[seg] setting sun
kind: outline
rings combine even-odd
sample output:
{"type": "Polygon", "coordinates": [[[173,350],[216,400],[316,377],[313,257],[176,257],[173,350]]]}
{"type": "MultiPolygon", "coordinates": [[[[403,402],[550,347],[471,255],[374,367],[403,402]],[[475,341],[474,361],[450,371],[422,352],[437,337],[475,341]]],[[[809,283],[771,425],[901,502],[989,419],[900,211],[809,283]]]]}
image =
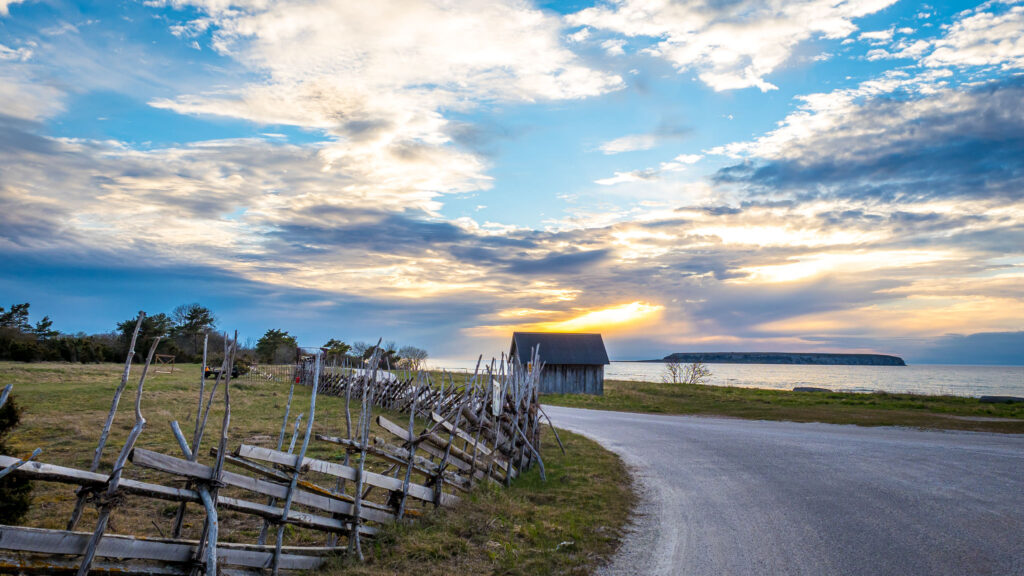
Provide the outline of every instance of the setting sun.
{"type": "Polygon", "coordinates": [[[532,326],[532,330],[548,332],[574,332],[607,330],[635,324],[651,318],[665,308],[661,305],[636,301],[631,303],[586,312],[578,316],[564,320],[538,323],[532,326]]]}

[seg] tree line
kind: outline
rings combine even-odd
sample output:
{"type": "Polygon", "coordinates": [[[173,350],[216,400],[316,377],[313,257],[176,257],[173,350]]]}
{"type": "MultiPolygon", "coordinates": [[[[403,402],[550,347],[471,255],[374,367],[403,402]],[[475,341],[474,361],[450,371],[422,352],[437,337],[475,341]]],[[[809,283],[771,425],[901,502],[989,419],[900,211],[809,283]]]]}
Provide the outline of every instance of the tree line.
{"type": "MultiPolygon", "coordinates": [[[[12,304],[9,310],[0,305],[0,359],[28,362],[40,361],[91,362],[123,362],[137,322],[136,316],[117,323],[115,329],[107,333],[91,334],[64,334],[52,328],[53,322],[47,315],[33,325],[30,321],[30,303],[12,304]]],[[[176,362],[202,362],[203,338],[208,338],[209,362],[214,363],[218,351],[223,350],[223,336],[217,332],[217,319],[212,310],[198,303],[179,305],[170,312],[148,315],[143,319],[136,345],[136,354],[146,354],[157,337],[161,339],[156,353],[174,355],[176,362]]],[[[240,355],[242,363],[255,362],[270,364],[293,363],[304,354],[296,338],[286,331],[274,328],[269,330],[254,343],[241,348],[240,355]]],[[[332,337],[322,347],[327,362],[363,367],[377,349],[377,345],[359,341],[350,344],[332,337]]],[[[382,368],[398,368],[421,369],[428,356],[427,350],[413,346],[399,346],[393,341],[380,343],[380,363],[382,368]]]]}
{"type": "MultiPolygon", "coordinates": [[[[298,345],[297,340],[286,331],[278,329],[269,329],[256,343],[253,352],[257,361],[267,364],[282,364],[294,362],[305,353],[298,345]]],[[[349,344],[331,337],[320,349],[325,353],[324,362],[363,368],[378,349],[378,345],[360,341],[349,344]]],[[[394,341],[380,343],[379,368],[404,368],[416,370],[422,368],[429,355],[424,349],[409,345],[399,347],[394,341]]]]}

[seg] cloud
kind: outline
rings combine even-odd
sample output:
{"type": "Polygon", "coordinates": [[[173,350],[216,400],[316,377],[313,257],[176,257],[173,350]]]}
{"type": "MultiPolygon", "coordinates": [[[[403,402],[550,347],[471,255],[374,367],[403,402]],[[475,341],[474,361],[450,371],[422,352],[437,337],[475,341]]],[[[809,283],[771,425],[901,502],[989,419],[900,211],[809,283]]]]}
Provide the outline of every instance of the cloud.
{"type": "Polygon", "coordinates": [[[627,135],[602,143],[598,148],[605,154],[610,155],[634,151],[647,150],[661,145],[668,141],[681,139],[690,133],[689,129],[674,122],[668,121],[662,121],[654,130],[648,133],[627,135]]]}
{"type": "Polygon", "coordinates": [[[885,44],[892,40],[895,31],[894,27],[889,29],[869,32],[863,32],[858,35],[858,39],[867,41],[872,44],[885,44]]]}
{"type": "Polygon", "coordinates": [[[813,38],[837,39],[846,37],[857,30],[854,19],[874,13],[892,4],[895,0],[846,0],[838,2],[818,0],[772,3],[743,0],[723,3],[708,1],[686,3],[650,2],[639,0],[613,0],[566,16],[570,24],[635,37],[653,38],[658,42],[644,52],[671,62],[679,71],[696,70],[700,79],[717,91],[754,87],[764,91],[776,89],[765,78],[788,60],[797,45],[813,38]]]}
{"type": "Polygon", "coordinates": [[[924,346],[910,357],[913,361],[927,363],[960,363],[1006,365],[1019,365],[1024,363],[1024,332],[997,332],[977,333],[965,335],[959,334],[951,334],[938,338],[924,346]]]}
{"type": "Polygon", "coordinates": [[[0,43],[0,61],[24,61],[29,59],[32,54],[32,49],[24,47],[13,49],[0,43]]]}
{"type": "MultiPolygon", "coordinates": [[[[276,322],[304,314],[311,326],[356,318],[360,338],[378,337],[379,326],[408,330],[457,354],[480,326],[502,331],[543,323],[554,330],[604,325],[619,317],[643,320],[615,325],[634,342],[753,343],[786,349],[833,346],[895,336],[925,339],[948,332],[1011,331],[1024,321],[1019,289],[1024,279],[1024,212],[1020,205],[1024,84],[992,63],[994,71],[963,71],[953,64],[902,68],[843,90],[803,96],[782,123],[761,137],[618,172],[579,193],[578,210],[537,229],[441,215],[448,194],[471,196],[491,186],[487,150],[495,139],[510,137],[501,127],[464,121],[480,109],[588,97],[621,88],[621,80],[577,57],[562,43],[594,41],[594,51],[614,34],[657,39],[654,52],[669,59],[691,49],[697,55],[676,67],[759,86],[806,39],[856,36],[855,14],[880,6],[802,2],[773,8],[762,4],[638,8],[631,1],[599,5],[589,15],[653,14],[664,20],[590,24],[568,37],[559,18],[521,3],[267,3],[178,3],[192,22],[172,28],[185,51],[193,40],[219,51],[218,65],[237,66],[220,83],[162,82],[150,102],[163,110],[303,127],[322,137],[320,143],[288,144],[288,130],[261,129],[265,137],[134,147],[123,142],[47,136],[48,124],[73,91],[135,85],[124,69],[83,68],[83,87],[40,81],[57,67],[55,47],[88,60],[104,46],[78,47],[80,34],[70,30],[22,58],[12,42],[0,88],[0,249],[6,258],[111,269],[217,271],[218,287],[237,285],[269,302],[276,322]],[[695,163],[730,163],[709,180],[686,169],[695,163]],[[686,15],[694,16],[692,32],[659,32],[686,15]],[[741,39],[731,49],[722,38],[741,39]]],[[[668,122],[646,133],[629,134],[602,144],[605,153],[654,148],[686,132],[668,122]]],[[[895,37],[884,48],[888,54],[931,54],[933,43],[895,37]]],[[[979,43],[995,55],[1013,42],[979,43]]],[[[625,52],[646,44],[638,40],[619,45],[625,52]]],[[[938,39],[959,37],[955,24],[938,39]]]]}
{"type": "MultiPolygon", "coordinates": [[[[382,118],[395,127],[415,122],[444,106],[460,107],[488,100],[517,101],[576,99],[621,88],[621,78],[586,68],[561,42],[561,23],[556,19],[521,2],[488,2],[471,0],[442,4],[394,0],[371,5],[327,0],[313,3],[255,3],[228,10],[219,2],[190,2],[210,15],[199,22],[213,30],[213,48],[268,76],[269,81],[226,94],[210,93],[158,102],[181,112],[229,114],[269,123],[280,122],[272,102],[299,105],[299,111],[289,116],[286,122],[315,127],[333,127],[349,119],[382,118]]],[[[428,132],[435,121],[427,118],[428,132]]]]}
{"type": "Polygon", "coordinates": [[[0,0],[0,16],[9,16],[9,10],[10,6],[23,2],[25,0],[0,0]]]}
{"type": "Polygon", "coordinates": [[[995,81],[964,90],[929,85],[926,95],[891,94],[916,85],[896,78],[894,82],[883,81],[875,85],[803,97],[803,108],[785,119],[778,129],[750,142],[722,147],[715,152],[756,159],[721,170],[717,177],[720,182],[748,182],[776,188],[797,187],[828,195],[835,185],[842,184],[841,194],[859,194],[878,198],[931,199],[947,197],[1013,197],[1024,183],[1024,169],[1019,162],[1024,153],[1024,84],[1015,80],[995,81]]]}
{"type": "Polygon", "coordinates": [[[936,42],[934,50],[922,62],[927,66],[998,66],[1004,69],[1017,69],[1024,68],[1024,36],[1021,32],[1024,28],[1024,6],[1016,5],[1000,14],[978,10],[977,12],[953,23],[949,28],[945,37],[936,42]]]}
{"type": "Polygon", "coordinates": [[[658,167],[645,169],[635,170],[627,172],[617,172],[611,177],[596,180],[595,183],[604,186],[611,186],[624,183],[649,181],[657,179],[663,174],[669,172],[677,172],[685,170],[687,166],[697,163],[704,157],[700,154],[682,154],[667,162],[662,162],[658,167]]]}
{"type": "Polygon", "coordinates": [[[639,134],[620,137],[603,143],[599,148],[603,153],[608,155],[634,151],[647,150],[655,147],[658,143],[658,139],[656,135],[652,134],[639,134]]]}

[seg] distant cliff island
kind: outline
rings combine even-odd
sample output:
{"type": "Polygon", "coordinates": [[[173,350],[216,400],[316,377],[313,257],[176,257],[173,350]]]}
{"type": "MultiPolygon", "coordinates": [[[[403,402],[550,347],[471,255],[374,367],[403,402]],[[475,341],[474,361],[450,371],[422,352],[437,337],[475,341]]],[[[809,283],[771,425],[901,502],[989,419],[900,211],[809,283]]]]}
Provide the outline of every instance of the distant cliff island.
{"type": "Polygon", "coordinates": [[[674,353],[660,360],[650,360],[646,362],[667,362],[674,361],[687,364],[696,362],[707,363],[768,364],[834,365],[865,365],[888,366],[906,366],[904,360],[898,356],[875,354],[810,353],[758,352],[697,352],[693,353],[674,353]]]}

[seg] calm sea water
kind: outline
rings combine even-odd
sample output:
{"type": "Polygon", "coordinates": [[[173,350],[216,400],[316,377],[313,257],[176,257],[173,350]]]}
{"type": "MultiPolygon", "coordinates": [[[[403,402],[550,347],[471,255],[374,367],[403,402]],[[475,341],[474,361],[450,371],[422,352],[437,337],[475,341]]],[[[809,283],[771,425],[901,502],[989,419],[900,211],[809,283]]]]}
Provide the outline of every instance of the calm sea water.
{"type": "MultiPolygon", "coordinates": [[[[712,374],[706,383],[712,385],[789,390],[797,386],[811,386],[840,391],[870,392],[875,391],[906,392],[922,394],[967,396],[998,395],[1024,396],[1024,366],[913,365],[903,367],[875,366],[786,365],[742,364],[708,364],[712,374]]],[[[605,370],[606,380],[661,381],[665,368],[662,363],[612,362],[605,370]]]]}

